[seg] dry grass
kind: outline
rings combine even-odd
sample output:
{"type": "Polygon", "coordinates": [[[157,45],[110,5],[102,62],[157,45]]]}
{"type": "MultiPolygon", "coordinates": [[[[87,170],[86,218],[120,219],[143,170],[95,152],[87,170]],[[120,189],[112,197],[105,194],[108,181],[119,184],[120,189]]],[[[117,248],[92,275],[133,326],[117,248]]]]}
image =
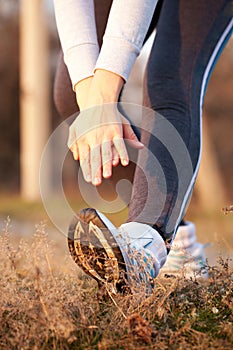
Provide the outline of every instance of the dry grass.
{"type": "Polygon", "coordinates": [[[232,327],[233,323],[233,272],[229,266],[228,261],[219,260],[218,266],[212,267],[208,266],[210,277],[207,282],[174,277],[157,280],[152,294],[148,298],[142,293],[124,296],[120,295],[113,296],[107,300],[97,298],[97,284],[81,272],[68,255],[61,258],[56,255],[56,245],[47,238],[46,228],[42,225],[38,226],[30,244],[26,239],[22,240],[16,245],[13,237],[9,232],[9,221],[0,238],[0,349],[34,349],[96,349],[100,350],[113,349],[233,349],[232,327]]]}

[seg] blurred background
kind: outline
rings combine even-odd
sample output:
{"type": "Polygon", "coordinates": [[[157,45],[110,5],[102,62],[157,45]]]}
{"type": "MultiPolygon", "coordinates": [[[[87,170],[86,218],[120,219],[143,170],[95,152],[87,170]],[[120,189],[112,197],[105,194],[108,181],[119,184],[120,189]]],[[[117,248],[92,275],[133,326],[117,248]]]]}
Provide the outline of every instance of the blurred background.
{"type": "MultiPolygon", "coordinates": [[[[42,150],[51,132],[58,126],[61,121],[53,102],[53,84],[60,47],[55,22],[52,0],[0,0],[0,185],[0,218],[1,230],[4,226],[6,218],[10,217],[12,224],[12,231],[19,235],[30,234],[33,226],[42,220],[46,220],[54,235],[58,237],[48,218],[41,202],[38,181],[38,170],[42,150]]],[[[197,182],[187,215],[187,219],[192,220],[196,223],[198,236],[203,243],[212,243],[207,252],[210,261],[214,261],[219,253],[232,256],[233,244],[233,214],[227,210],[233,203],[233,38],[231,38],[224,50],[212,74],[205,97],[203,117],[204,138],[202,162],[197,182]]],[[[124,93],[123,100],[140,104],[143,71],[150,46],[149,42],[136,63],[124,93]]],[[[72,204],[76,208],[80,208],[85,205],[78,190],[73,191],[76,168],[68,155],[63,176],[64,186],[72,204]]],[[[125,219],[127,212],[122,212],[111,218],[116,224],[125,219]]]]}

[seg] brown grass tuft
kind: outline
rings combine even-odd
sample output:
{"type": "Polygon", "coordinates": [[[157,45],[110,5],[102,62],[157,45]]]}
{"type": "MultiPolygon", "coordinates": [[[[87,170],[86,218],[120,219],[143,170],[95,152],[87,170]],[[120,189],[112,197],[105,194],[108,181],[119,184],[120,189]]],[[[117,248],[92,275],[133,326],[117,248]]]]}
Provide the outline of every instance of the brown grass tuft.
{"type": "Polygon", "coordinates": [[[157,279],[151,295],[146,296],[144,292],[138,292],[134,295],[118,295],[99,300],[97,296],[97,284],[81,272],[69,256],[65,254],[61,257],[57,255],[56,245],[47,238],[46,227],[42,224],[37,227],[31,241],[22,239],[16,244],[14,235],[10,234],[9,220],[0,236],[0,350],[16,349],[34,349],[96,349],[100,350],[111,349],[212,349],[233,349],[233,343],[232,329],[233,323],[233,275],[228,260],[224,261],[220,258],[217,266],[207,266],[210,276],[208,281],[203,282],[199,280],[174,277],[157,279]]]}

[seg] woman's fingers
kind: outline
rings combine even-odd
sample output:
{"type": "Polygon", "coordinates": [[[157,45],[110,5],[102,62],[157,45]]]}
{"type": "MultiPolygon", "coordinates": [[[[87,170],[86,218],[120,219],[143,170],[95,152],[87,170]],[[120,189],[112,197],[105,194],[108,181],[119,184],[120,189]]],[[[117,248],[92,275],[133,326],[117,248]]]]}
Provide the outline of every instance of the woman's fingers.
{"type": "Polygon", "coordinates": [[[68,148],[70,149],[73,154],[74,159],[77,160],[79,159],[78,144],[77,146],[76,137],[75,128],[74,128],[71,126],[69,130],[69,135],[67,143],[68,148]]]}
{"type": "Polygon", "coordinates": [[[123,131],[124,137],[128,143],[128,144],[137,149],[142,149],[144,146],[138,139],[131,126],[129,122],[124,118],[123,121],[123,131]]]}
{"type": "Polygon", "coordinates": [[[90,182],[96,186],[100,185],[102,181],[102,177],[107,178],[111,177],[112,173],[112,166],[116,166],[119,162],[120,158],[122,165],[127,165],[129,161],[127,152],[123,143],[119,139],[115,141],[118,148],[118,151],[115,145],[112,145],[111,141],[106,141],[101,144],[103,145],[96,145],[91,148],[86,144],[79,143],[79,155],[80,165],[85,181],[90,182]]]}
{"type": "Polygon", "coordinates": [[[95,114],[94,125],[93,122],[93,115],[90,113],[82,112],[75,120],[71,126],[69,131],[68,146],[72,152],[75,160],[80,160],[81,169],[85,180],[96,186],[101,184],[103,178],[109,178],[112,174],[112,167],[118,165],[119,161],[123,166],[127,166],[129,163],[129,158],[124,138],[131,143],[132,146],[139,149],[144,146],[139,142],[128,121],[121,117],[123,119],[118,119],[119,115],[111,109],[109,113],[101,109],[101,113],[95,114]]]}
{"type": "Polygon", "coordinates": [[[90,156],[91,174],[91,180],[93,185],[97,185],[101,184],[102,178],[101,170],[102,168],[101,152],[101,148],[100,145],[95,145],[90,151],[90,156]]]}
{"type": "Polygon", "coordinates": [[[113,143],[119,156],[120,161],[123,166],[127,166],[129,163],[128,153],[127,152],[123,138],[114,138],[113,141],[113,143]]]}
{"type": "Polygon", "coordinates": [[[114,167],[118,165],[119,163],[119,156],[115,147],[116,146],[112,146],[112,164],[114,167]]]}
{"type": "Polygon", "coordinates": [[[102,142],[101,150],[102,162],[103,176],[104,178],[108,178],[111,177],[112,173],[112,152],[111,141],[109,140],[102,142]]]}
{"type": "Polygon", "coordinates": [[[102,177],[107,178],[111,177],[112,173],[112,166],[117,166],[120,160],[123,166],[128,165],[129,161],[128,154],[123,139],[115,139],[113,144],[109,141],[104,141],[100,147],[100,145],[96,145],[92,147],[85,143],[79,143],[77,146],[77,142],[73,144],[70,148],[73,154],[74,159],[80,161],[80,165],[85,181],[90,182],[95,186],[100,185],[102,181],[102,177]]]}
{"type": "Polygon", "coordinates": [[[71,147],[73,148],[70,148],[70,149],[73,154],[73,158],[76,160],[80,159],[79,158],[79,156],[78,147],[76,143],[71,147]]]}
{"type": "Polygon", "coordinates": [[[85,181],[90,182],[92,181],[92,174],[90,160],[90,149],[88,145],[84,143],[79,145],[79,154],[80,166],[82,170],[85,181]]]}
{"type": "Polygon", "coordinates": [[[67,145],[69,149],[73,149],[71,148],[75,145],[76,139],[76,135],[75,128],[71,125],[69,129],[69,134],[68,138],[67,145]]]}

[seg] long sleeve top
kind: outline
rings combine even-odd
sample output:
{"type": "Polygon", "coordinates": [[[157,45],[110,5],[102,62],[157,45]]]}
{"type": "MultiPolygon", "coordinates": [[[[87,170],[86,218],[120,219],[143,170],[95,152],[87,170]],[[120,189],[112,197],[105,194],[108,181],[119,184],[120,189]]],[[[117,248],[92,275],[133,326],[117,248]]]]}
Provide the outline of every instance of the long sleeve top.
{"type": "Polygon", "coordinates": [[[93,0],[54,0],[55,13],[58,31],[64,55],[64,60],[68,68],[69,73],[73,86],[78,82],[88,77],[93,75],[96,69],[103,69],[111,71],[119,75],[126,81],[129,75],[136,58],[139,54],[156,6],[158,0],[113,0],[109,15],[101,49],[99,48],[97,39],[93,0]]]}

